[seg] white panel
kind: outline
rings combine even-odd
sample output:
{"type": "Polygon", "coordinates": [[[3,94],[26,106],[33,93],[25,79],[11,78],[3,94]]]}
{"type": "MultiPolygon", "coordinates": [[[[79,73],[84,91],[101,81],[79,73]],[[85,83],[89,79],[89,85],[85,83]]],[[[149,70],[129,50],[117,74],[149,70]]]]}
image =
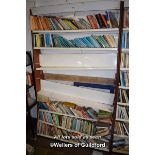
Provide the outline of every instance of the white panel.
{"type": "Polygon", "coordinates": [[[38,7],[41,6],[56,5],[64,4],[73,3],[86,2],[97,1],[95,2],[102,1],[104,0],[35,0],[35,4],[37,4],[34,6],[38,7]]]}
{"type": "Polygon", "coordinates": [[[106,54],[110,53],[108,54],[112,53],[117,54],[118,51],[117,48],[105,48],[107,49],[101,48],[103,49],[95,48],[96,49],[89,48],[85,49],[87,48],[56,48],[42,49],[41,47],[41,54],[106,54]]]}
{"type": "Polygon", "coordinates": [[[105,68],[112,69],[110,68],[114,69],[116,68],[117,60],[116,54],[41,54],[40,57],[40,65],[43,67],[64,67],[62,68],[69,67],[75,67],[79,68],[86,67],[92,68],[97,67],[101,67],[107,69],[105,68]]]}
{"type": "Polygon", "coordinates": [[[94,77],[98,77],[113,78],[114,80],[115,76],[116,70],[71,70],[73,71],[69,70],[64,70],[66,71],[62,70],[52,70],[50,71],[44,71],[44,73],[48,73],[59,74],[72,75],[87,76],[94,77]]]}
{"type": "Polygon", "coordinates": [[[51,91],[53,93],[66,95],[75,98],[73,97],[78,98],[90,101],[95,102],[111,105],[113,104],[114,94],[108,93],[92,90],[86,88],[82,88],[74,86],[62,84],[48,81],[44,80],[41,80],[41,90],[51,91]]]}
{"type": "Polygon", "coordinates": [[[119,9],[120,6],[119,1],[111,1],[108,0],[104,1],[92,2],[88,2],[74,3],[76,4],[72,3],[62,5],[58,5],[54,6],[53,4],[53,6],[48,3],[49,6],[47,6],[32,8],[32,12],[34,15],[41,14],[50,14],[63,12],[67,12],[84,11],[97,10],[114,9],[119,9]]]}

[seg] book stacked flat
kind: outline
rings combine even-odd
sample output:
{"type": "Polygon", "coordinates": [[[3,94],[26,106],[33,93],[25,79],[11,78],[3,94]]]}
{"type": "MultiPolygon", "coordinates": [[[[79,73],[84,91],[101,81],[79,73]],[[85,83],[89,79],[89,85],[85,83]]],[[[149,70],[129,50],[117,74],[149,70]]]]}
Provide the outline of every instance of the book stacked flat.
{"type": "Polygon", "coordinates": [[[30,16],[31,30],[70,30],[87,29],[91,29],[108,28],[117,28],[118,26],[118,12],[105,11],[105,14],[99,14],[101,13],[94,15],[89,15],[85,17],[81,18],[77,18],[76,20],[72,18],[68,18],[55,16],[30,16]]]}
{"type": "Polygon", "coordinates": [[[96,36],[95,35],[79,38],[77,38],[69,40],[61,36],[55,34],[51,34],[47,33],[45,34],[34,34],[33,37],[34,47],[60,47],[71,48],[69,47],[76,48],[116,48],[117,46],[115,38],[113,35],[106,35],[100,36],[102,35],[96,36]]]}

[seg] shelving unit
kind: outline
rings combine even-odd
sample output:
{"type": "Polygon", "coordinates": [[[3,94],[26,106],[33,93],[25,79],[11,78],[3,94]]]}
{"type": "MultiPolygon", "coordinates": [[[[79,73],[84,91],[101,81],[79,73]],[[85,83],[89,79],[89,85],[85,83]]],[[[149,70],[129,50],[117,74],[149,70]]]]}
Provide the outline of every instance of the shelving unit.
{"type": "MultiPolygon", "coordinates": [[[[129,150],[127,148],[129,144],[126,144],[125,149],[123,147],[113,148],[112,151],[116,153],[128,154],[129,152],[129,150]]],[[[125,107],[126,109],[126,107],[129,108],[129,103],[127,102],[128,103],[124,102],[124,103],[119,101],[118,98],[122,96],[122,93],[120,96],[121,91],[120,93],[118,93],[117,103],[116,107],[119,106],[125,107]]],[[[129,91],[129,87],[123,86],[122,86],[120,81],[121,77],[118,77],[118,81],[119,81],[118,85],[118,89],[121,90],[129,91]]],[[[114,139],[116,138],[120,138],[128,141],[129,139],[129,134],[128,136],[126,135],[120,134],[122,135],[114,134],[114,139]]],[[[129,48],[121,48],[120,46],[120,57],[121,57],[121,53],[126,54],[130,55],[129,54],[129,48]]],[[[116,118],[115,120],[116,122],[127,123],[127,124],[129,123],[129,119],[126,119],[116,118]]],[[[129,67],[125,68],[121,68],[120,66],[121,66],[120,64],[118,71],[122,71],[129,72],[129,67]]],[[[123,32],[129,32],[129,28],[123,28],[123,32]]],[[[122,45],[122,41],[120,45],[121,47],[122,45]]],[[[120,60],[121,63],[121,58],[120,60]]],[[[129,118],[129,116],[127,117],[129,118]]],[[[128,61],[129,63],[129,60],[128,61]]],[[[125,81],[125,78],[124,79],[125,81]]]]}
{"type": "MultiPolygon", "coordinates": [[[[114,134],[115,122],[115,121],[119,121],[123,122],[128,123],[128,120],[115,118],[116,113],[117,105],[128,106],[128,103],[124,103],[118,102],[117,97],[118,99],[118,90],[121,89],[129,89],[129,87],[119,86],[119,72],[122,71],[129,71],[129,68],[120,68],[120,56],[121,52],[128,53],[130,49],[121,49],[121,45],[122,31],[126,31],[130,30],[127,28],[123,28],[122,23],[123,25],[123,14],[122,16],[124,9],[124,2],[121,1],[120,6],[120,24],[119,28],[99,29],[95,29],[73,30],[38,30],[32,31],[32,37],[34,33],[40,33],[61,34],[73,34],[77,35],[82,33],[84,35],[87,33],[108,33],[112,34],[114,33],[118,35],[118,48],[70,48],[48,47],[33,47],[33,51],[34,67],[35,71],[36,89],[38,93],[41,89],[41,84],[40,79],[47,80],[53,80],[52,75],[51,77],[50,73],[47,79],[46,74],[44,71],[50,71],[55,70],[53,71],[68,70],[96,70],[115,71],[116,73],[115,80],[110,78],[102,78],[102,82],[108,84],[110,83],[114,85],[115,83],[115,95],[113,105],[113,109],[112,126],[110,132],[110,140],[108,140],[109,145],[108,148],[103,149],[99,149],[97,150],[107,151],[111,153],[113,152],[117,152],[117,150],[113,149],[113,143],[114,137],[127,138],[127,136],[119,135],[114,134]],[[104,55],[111,53],[116,55],[117,63],[118,64],[114,67],[67,67],[59,66],[61,67],[53,66],[43,66],[40,62],[40,55],[44,52],[41,52],[45,50],[53,51],[57,51],[59,53],[60,50],[62,52],[67,50],[72,52],[74,51],[78,51],[82,53],[80,54],[85,54],[87,50],[93,53],[98,52],[96,53],[106,54],[104,55]]],[[[41,109],[38,109],[38,114],[40,110],[41,111],[46,112],[52,114],[56,114],[79,119],[86,120],[94,122],[99,121],[95,119],[89,119],[72,115],[49,111],[41,109]]],[[[85,135],[89,136],[89,135],[79,132],[64,128],[55,124],[54,124],[40,120],[37,118],[39,122],[65,130],[70,132],[74,132],[79,134],[81,135],[85,135]]],[[[46,135],[44,134],[38,133],[39,136],[42,136],[54,139],[53,136],[46,135]]],[[[64,80],[65,82],[64,74],[63,76],[59,74],[59,79],[57,80],[64,80]]],[[[75,78],[67,78],[70,80],[69,81],[73,82],[75,78]]],[[[65,142],[70,143],[69,141],[63,141],[65,142]]],[[[89,80],[85,78],[85,81],[89,80]]],[[[71,75],[66,75],[69,77],[71,75]]],[[[95,81],[96,80],[94,78],[93,81],[95,81]]],[[[96,81],[98,81],[97,77],[96,81]]],[[[73,143],[75,142],[70,142],[73,143]]]]}

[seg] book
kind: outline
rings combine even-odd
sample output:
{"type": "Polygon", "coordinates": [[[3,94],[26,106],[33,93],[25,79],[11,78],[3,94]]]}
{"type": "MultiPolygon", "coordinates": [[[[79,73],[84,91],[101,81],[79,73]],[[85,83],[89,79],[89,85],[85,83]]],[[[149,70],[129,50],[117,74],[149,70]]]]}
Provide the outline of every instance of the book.
{"type": "Polygon", "coordinates": [[[129,32],[123,32],[122,35],[122,48],[129,48],[129,32]]]}
{"type": "Polygon", "coordinates": [[[129,72],[127,71],[120,71],[120,85],[122,86],[129,87],[129,72]]]}
{"type": "Polygon", "coordinates": [[[100,28],[105,28],[106,27],[102,18],[101,14],[96,14],[95,16],[96,18],[100,28]]]}
{"type": "Polygon", "coordinates": [[[87,18],[93,29],[98,29],[99,27],[97,22],[94,16],[92,15],[88,15],[87,18]]]}

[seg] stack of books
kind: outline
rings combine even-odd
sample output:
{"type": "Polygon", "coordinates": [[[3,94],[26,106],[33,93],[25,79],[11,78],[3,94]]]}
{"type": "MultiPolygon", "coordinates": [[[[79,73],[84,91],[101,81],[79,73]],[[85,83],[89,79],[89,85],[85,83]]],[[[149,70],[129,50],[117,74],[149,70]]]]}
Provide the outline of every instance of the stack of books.
{"type": "Polygon", "coordinates": [[[120,71],[120,85],[122,86],[129,87],[129,72],[127,71],[120,71]]]}
{"type": "Polygon", "coordinates": [[[121,53],[121,62],[120,67],[123,68],[129,68],[129,54],[127,53],[121,53]]]}
{"type": "Polygon", "coordinates": [[[105,13],[103,14],[99,14],[91,15],[85,16],[87,17],[72,19],[74,18],[68,18],[56,16],[30,16],[31,30],[70,30],[87,29],[91,29],[108,28],[118,28],[119,11],[112,12],[110,11],[105,11],[105,13]]]}
{"type": "Polygon", "coordinates": [[[120,89],[119,96],[119,102],[124,103],[129,103],[129,90],[126,90],[120,89]]]}
{"type": "Polygon", "coordinates": [[[123,119],[128,120],[129,118],[129,107],[127,106],[122,106],[118,105],[117,107],[116,118],[119,119],[123,119]]]}
{"type": "Polygon", "coordinates": [[[59,35],[55,34],[52,34],[46,33],[44,34],[35,34],[33,35],[33,39],[34,47],[60,47],[71,48],[69,47],[78,48],[116,48],[117,46],[117,44],[114,36],[112,35],[100,35],[98,36],[94,35],[80,38],[77,38],[69,40],[59,35]]]}

